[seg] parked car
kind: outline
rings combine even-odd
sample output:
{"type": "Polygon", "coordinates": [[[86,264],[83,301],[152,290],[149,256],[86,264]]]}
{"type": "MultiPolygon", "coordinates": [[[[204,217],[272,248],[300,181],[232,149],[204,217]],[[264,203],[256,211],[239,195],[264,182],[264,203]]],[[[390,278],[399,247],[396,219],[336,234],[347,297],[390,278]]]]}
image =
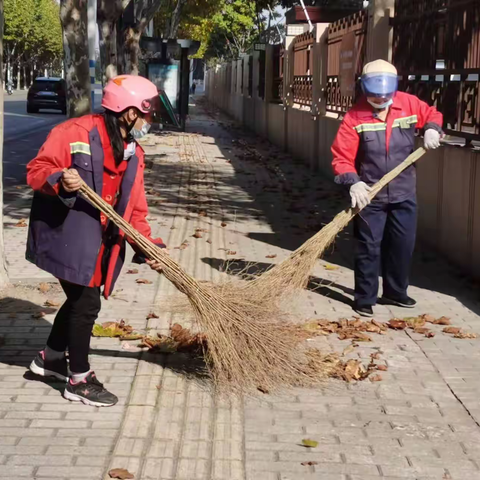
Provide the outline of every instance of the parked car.
{"type": "Polygon", "coordinates": [[[41,109],[48,109],[61,110],[63,114],[66,114],[66,88],[65,79],[54,77],[37,77],[34,81],[28,92],[27,101],[27,113],[37,113],[41,109]]]}

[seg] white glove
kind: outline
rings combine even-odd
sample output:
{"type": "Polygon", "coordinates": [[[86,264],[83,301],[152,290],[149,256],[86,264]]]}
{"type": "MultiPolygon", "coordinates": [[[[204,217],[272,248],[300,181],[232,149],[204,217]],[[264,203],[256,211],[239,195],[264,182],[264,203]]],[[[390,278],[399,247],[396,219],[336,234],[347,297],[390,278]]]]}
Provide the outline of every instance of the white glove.
{"type": "Polygon", "coordinates": [[[356,183],[350,187],[351,205],[352,208],[356,208],[362,209],[368,205],[371,201],[368,194],[372,189],[368,185],[361,181],[356,183]]]}
{"type": "Polygon", "coordinates": [[[425,131],[424,138],[424,148],[427,150],[435,149],[439,147],[440,145],[440,136],[439,132],[434,129],[429,129],[425,131]]]}

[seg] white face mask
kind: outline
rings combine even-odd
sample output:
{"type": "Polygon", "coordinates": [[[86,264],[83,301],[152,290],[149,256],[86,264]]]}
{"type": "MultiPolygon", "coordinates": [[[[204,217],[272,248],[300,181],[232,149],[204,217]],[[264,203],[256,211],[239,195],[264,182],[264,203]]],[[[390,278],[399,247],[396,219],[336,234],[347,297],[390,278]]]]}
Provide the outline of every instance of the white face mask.
{"type": "Polygon", "coordinates": [[[368,99],[367,98],[367,102],[374,108],[379,110],[383,110],[387,108],[393,104],[393,99],[391,99],[386,102],[382,104],[378,104],[368,99]]]}
{"type": "Polygon", "coordinates": [[[138,140],[145,136],[149,131],[151,127],[151,125],[144,120],[143,127],[139,130],[134,127],[130,130],[130,135],[136,140],[138,140]]]}

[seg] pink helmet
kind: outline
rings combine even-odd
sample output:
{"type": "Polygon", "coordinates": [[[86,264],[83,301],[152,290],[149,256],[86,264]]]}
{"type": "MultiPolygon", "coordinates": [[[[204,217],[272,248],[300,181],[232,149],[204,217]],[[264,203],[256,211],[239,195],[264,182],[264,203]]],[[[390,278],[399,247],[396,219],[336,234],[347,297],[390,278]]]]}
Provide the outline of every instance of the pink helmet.
{"type": "Polygon", "coordinates": [[[151,114],[156,109],[156,105],[159,100],[159,95],[157,87],[149,80],[141,76],[129,75],[119,75],[108,82],[103,92],[102,107],[108,110],[119,113],[133,106],[145,114],[151,114]]]}

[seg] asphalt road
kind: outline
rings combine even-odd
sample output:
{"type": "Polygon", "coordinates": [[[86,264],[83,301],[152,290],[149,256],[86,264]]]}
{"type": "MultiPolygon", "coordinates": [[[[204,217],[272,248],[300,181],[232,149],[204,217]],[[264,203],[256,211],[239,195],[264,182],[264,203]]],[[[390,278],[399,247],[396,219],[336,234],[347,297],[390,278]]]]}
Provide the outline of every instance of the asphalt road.
{"type": "MultiPolygon", "coordinates": [[[[37,153],[53,126],[66,120],[65,116],[58,111],[43,110],[37,114],[26,114],[26,91],[14,91],[13,95],[9,96],[5,94],[4,98],[5,102],[3,172],[4,187],[26,183],[26,165],[37,153]]],[[[98,106],[101,92],[100,86],[98,86],[95,104],[98,106]]]]}

